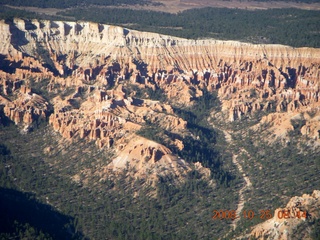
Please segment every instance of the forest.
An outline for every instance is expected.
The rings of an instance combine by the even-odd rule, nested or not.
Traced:
[[[116,9],[96,7],[79,7],[59,12],[58,15],[52,16],[34,13],[3,6],[0,10],[0,18],[5,19],[9,19],[14,17],[33,18],[53,20],[73,20],[90,21],[113,25],[117,25],[136,30],[152,32],[190,39],[204,39],[209,38],[221,40],[234,40],[259,44],[279,44],[288,45],[294,47],[320,47],[320,16],[319,11],[292,9],[247,10],[220,8],[207,8],[187,10],[176,14],[161,12],[141,10],[123,9]]]
[[[201,174],[194,170],[189,172],[185,182],[174,186],[168,179],[161,178],[156,186],[144,185],[145,179],[131,179],[127,169],[115,178],[107,178],[102,181],[97,175],[93,174],[112,160],[113,155],[99,150],[94,143],[79,139],[72,144],[55,133],[45,120],[35,123],[34,130],[28,134],[20,134],[19,129],[5,115],[0,107],[0,205],[3,209],[0,227],[0,239],[16,238],[49,239],[215,239],[223,237],[230,229],[231,219],[214,220],[211,215],[215,209],[236,209],[238,200],[238,192],[244,182],[232,163],[231,155],[238,151],[244,169],[254,184],[254,189],[245,193],[249,201],[244,205],[244,210],[252,209],[258,213],[261,208],[273,210],[286,204],[291,197],[311,192],[320,184],[318,176],[320,165],[319,152],[312,150],[312,146],[300,143],[299,129],[301,124],[295,123],[296,129],[290,135],[290,144],[283,146],[281,142],[266,143],[262,134],[268,134],[267,128],[254,132],[246,129],[260,119],[246,119],[229,124],[214,118],[217,127],[238,133],[233,135],[234,143],[229,146],[222,133],[207,121],[212,111],[221,111],[220,102],[216,94],[204,91],[203,97],[196,98],[193,106],[185,107],[175,107],[174,111],[176,115],[188,121],[187,130],[199,138],[183,138],[185,147],[181,152],[169,145],[172,151],[189,162],[199,161],[211,170],[213,185],[201,178]],[[164,144],[163,137],[182,138],[157,126],[146,125],[138,134]],[[241,219],[235,231],[228,236],[234,236],[263,221],[257,217],[251,220]],[[136,93],[136,98],[143,98],[147,93],[153,99],[157,99],[163,102],[169,101],[163,95],[163,91],[158,89],[152,93],[152,89],[144,89]],[[314,225],[319,223],[306,221],[303,226],[312,229],[311,235],[316,239],[319,233]],[[45,83],[37,84],[32,85],[39,93],[46,90]],[[87,181],[76,182],[69,178],[78,174]],[[252,161],[258,162],[265,169],[264,173],[252,165]],[[50,154],[45,154],[43,149],[51,148]],[[82,169],[90,169],[91,174],[85,174]],[[137,91],[134,87],[126,91]],[[246,149],[246,154],[240,149]],[[311,168],[305,169],[306,164]]]
[[[252,181],[255,190],[246,192],[246,199],[251,199],[244,205],[244,210],[252,209],[257,212],[262,208],[273,210],[285,205],[292,196],[310,193],[320,185],[318,174],[320,170],[320,153],[301,141],[301,123],[294,122],[295,130],[289,133],[290,141],[285,145],[278,141],[271,144],[263,139],[268,133],[268,125],[257,131],[247,130],[261,119],[261,115],[228,124],[213,118],[214,124],[221,129],[226,129],[233,133],[233,144],[229,146],[222,132],[212,126],[212,122],[207,121],[211,112],[222,110],[217,94],[204,91],[203,97],[194,99],[195,105],[187,107],[174,106],[174,113],[188,122],[187,128],[196,138],[179,136],[147,123],[138,134],[166,145],[164,138],[175,138],[184,140],[184,149],[180,152],[173,146],[167,145],[172,152],[189,162],[199,161],[211,170],[213,186],[203,179],[197,171],[191,171],[184,182],[179,185],[174,185],[166,179],[161,178],[155,187],[144,188],[144,179],[131,179],[126,169],[116,178],[108,178],[102,181],[94,174],[88,176],[81,170],[88,169],[94,173],[111,161],[113,156],[97,149],[93,142],[88,143],[80,139],[71,144],[53,132],[47,121],[36,122],[32,132],[22,135],[12,121],[6,118],[0,105],[0,239],[179,239],[221,239],[230,229],[231,220],[216,221],[211,218],[214,209],[235,209],[239,200],[238,191],[243,185],[243,181],[232,162],[232,153],[238,153],[244,169]],[[270,43],[285,44],[296,47],[306,46],[320,47],[320,12],[291,9],[265,10],[250,11],[235,9],[216,9],[210,8],[189,10],[175,14],[146,11],[135,11],[127,9],[112,9],[93,7],[84,7],[84,1],[13,1],[11,5],[21,5],[64,8],[74,6],[80,7],[60,13],[60,16],[50,17],[1,6],[0,17],[6,19],[14,17],[37,18],[55,20],[86,20],[155,32],[193,39],[208,38],[243,41],[257,43]],[[129,91],[136,91],[135,99],[148,97],[163,102],[168,101],[162,89],[153,90],[148,88],[142,90],[133,86]],[[241,220],[232,235],[241,233],[263,220],[255,218],[251,221]],[[312,239],[319,239],[319,219],[315,222],[305,222],[300,228],[310,226]],[[128,0],[116,1],[93,0],[85,4],[105,5],[128,4]],[[33,87],[36,92],[46,97],[50,96],[46,90],[47,80],[44,79],[42,83]],[[79,174],[86,179],[88,183],[72,181],[70,177]],[[251,164],[253,160],[263,168],[263,172]],[[149,2],[136,0],[129,3],[147,4]],[[49,147],[53,149],[48,155],[43,150]],[[0,4],[8,4],[9,1],[0,0]]]
[[[313,47],[320,47],[320,16],[319,11],[314,11],[290,9],[256,10],[252,11],[237,9],[215,8],[192,9],[175,14],[148,11],[124,9],[79,8],[60,13],[63,16],[73,17],[78,20],[87,20],[114,25],[119,25],[137,30],[155,32],[163,34],[192,39],[207,38],[211,38],[223,40],[236,40],[254,43],[283,44],[298,47],[306,46]]]
[[[133,5],[140,4],[138,5],[152,4],[151,1],[145,0],[57,0],[53,1],[39,0],[31,0],[27,1],[21,0],[0,0],[0,5],[22,6],[36,7],[43,8],[57,8],[61,9],[73,7],[77,7],[81,6],[83,7],[91,5],[111,6],[124,5],[122,4],[129,5]]]
[[[42,152],[32,149],[35,143],[41,149],[49,144],[57,146],[58,142],[48,135],[49,127],[42,126],[30,135],[23,137],[14,145],[13,137],[19,134],[12,125],[0,130],[3,150],[0,165],[1,178],[0,184],[4,192],[11,192],[17,196],[24,194],[19,191],[34,192],[39,204],[45,204],[48,200],[51,206],[56,206],[49,212],[44,214],[62,216],[56,220],[57,232],[69,239],[80,239],[84,238],[101,239],[197,239],[207,237],[213,239],[227,230],[230,221],[215,221],[211,219],[213,209],[234,208],[235,199],[236,195],[232,189],[219,184],[214,190],[207,181],[201,180],[195,172],[190,172],[187,181],[179,186],[174,186],[164,179],[159,182],[156,189],[157,193],[157,198],[149,197],[151,189],[147,188],[141,190],[141,180],[135,182],[128,179],[125,172],[115,180],[110,179],[99,183],[96,178],[89,179],[91,188],[70,181],[67,175],[72,175],[79,171],[80,165],[90,166],[101,165],[101,161],[108,161],[92,145],[90,154],[84,154],[76,159],[71,159],[84,145],[77,146],[76,144],[67,148],[68,153],[64,155],[58,154],[48,159]],[[13,237],[21,235],[26,236],[37,234],[46,237],[41,239],[61,239],[50,231],[42,220],[42,216],[30,219],[30,213],[26,210],[24,215],[10,214],[11,218],[7,218],[8,222],[0,227],[0,238]],[[19,206],[16,210],[28,208],[32,210],[29,205],[33,206],[36,203],[29,203],[29,197],[25,200],[18,202]],[[49,167],[51,161],[57,161],[57,165]],[[48,216],[47,225],[54,224]],[[136,190],[140,188],[138,196],[133,197]],[[69,228],[74,229],[71,236],[69,236]],[[45,135],[45,142],[39,137]],[[31,154],[26,154],[29,150]],[[6,201],[5,197],[2,201]]]
[[[0,4],[6,5],[19,6],[25,6],[45,8],[59,8],[61,9],[73,7],[96,5],[107,6],[130,5],[152,5],[156,6],[162,3],[150,0],[58,0],[54,1],[38,0],[31,0],[27,1],[21,0],[0,0]],[[286,2],[310,3],[316,3],[320,0],[286,0]],[[269,0],[253,0],[256,1],[265,2]],[[285,1],[283,0],[273,0],[276,1]]]
[[[182,153],[191,162],[199,160],[211,166],[214,173],[212,177],[213,185],[201,178],[201,174],[196,171],[191,171],[186,178],[185,182],[174,186],[169,179],[161,178],[155,187],[144,185],[144,179],[131,179],[126,169],[116,178],[108,178],[102,181],[94,174],[87,176],[88,180],[87,184],[71,181],[70,177],[79,174],[83,177],[82,169],[90,168],[93,173],[112,160],[112,155],[108,155],[105,151],[101,151],[92,143],[79,139],[71,144],[56,135],[46,121],[38,122],[30,134],[21,135],[18,128],[0,111],[2,121],[0,125],[0,194],[1,200],[9,209],[4,217],[6,223],[0,226],[0,239],[22,237],[38,239],[184,239],[216,239],[228,230],[231,220],[221,221],[212,221],[212,210],[225,208],[234,209],[237,201],[236,189],[242,182],[226,168],[232,164],[229,155],[224,152],[223,141],[216,141],[218,134],[211,129],[207,133],[202,122],[190,127],[195,134],[199,134],[206,143],[203,147],[204,152],[194,151],[197,147],[201,146],[200,142],[192,139],[186,142],[189,149]],[[195,108],[185,109],[195,115],[192,124],[196,122],[196,115],[205,114],[204,107],[218,104],[214,96],[210,102],[204,101],[208,97],[199,99],[199,114]],[[45,209],[44,213],[32,218],[30,213],[34,208]],[[166,101],[161,95],[160,89],[150,96],[154,99],[159,98]],[[34,88],[39,92],[44,90],[45,86],[35,84]],[[53,150],[48,156],[42,151],[50,146]],[[53,224],[57,226],[56,235],[50,228]],[[17,200],[10,203],[9,198]],[[51,221],[53,215],[57,222]],[[208,141],[215,141],[214,146]],[[47,215],[47,221],[42,220]]]

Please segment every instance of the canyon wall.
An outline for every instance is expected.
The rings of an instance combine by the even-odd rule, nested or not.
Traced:
[[[90,22],[70,22],[14,19],[0,22],[0,104],[4,106],[5,115],[26,130],[37,120],[48,118],[53,129],[69,140],[80,137],[95,142],[100,148],[113,149],[122,160],[114,161],[109,167],[115,171],[119,166],[124,167],[126,161],[120,157],[136,148],[129,140],[134,137],[137,131],[147,124],[152,124],[168,131],[182,135],[188,135],[187,122],[175,115],[171,105],[182,107],[192,105],[196,99],[204,95],[204,91],[216,92],[221,102],[221,112],[212,113],[225,121],[239,121],[257,114],[262,114],[261,124],[269,124],[278,137],[284,137],[289,131],[294,130],[294,121],[304,122],[300,133],[319,141],[320,130],[319,96],[320,68],[320,49],[306,48],[295,48],[279,45],[256,45],[232,41],[204,40],[190,40],[133,30]],[[129,159],[138,159],[139,165],[145,167],[140,175],[145,174],[151,167],[142,161],[153,163],[166,161],[173,168],[170,174],[179,175],[189,169],[189,165],[172,156],[164,147],[155,147],[151,141],[144,141],[145,146],[139,146],[139,151],[144,153]],[[156,101],[148,100],[148,94],[143,97],[137,97],[135,93],[148,90],[156,91],[160,89],[167,99],[166,104]],[[170,144],[183,149],[183,142],[175,138]],[[135,86],[135,90],[130,92],[128,86]],[[154,156],[159,154],[166,157],[158,158]]]

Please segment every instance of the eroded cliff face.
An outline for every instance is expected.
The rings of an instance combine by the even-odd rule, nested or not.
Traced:
[[[285,208],[277,209],[275,210],[273,215],[274,217],[254,227],[250,235],[258,239],[271,239],[275,240],[286,239],[293,239],[297,237],[295,233],[300,224],[305,226],[299,230],[298,229],[299,238],[304,239],[311,239],[307,222],[312,222],[320,217],[320,211],[319,213],[320,203],[320,191],[316,190],[311,194],[305,194],[301,196],[294,197],[290,200]]]
[[[138,151],[132,142],[136,132],[147,124],[152,124],[170,132],[188,135],[187,122],[175,115],[172,106],[189,106],[206,91],[217,92],[222,104],[222,111],[214,114],[225,121],[237,121],[255,114],[264,114],[260,124],[270,124],[278,136],[284,136],[294,128],[292,120],[303,120],[301,133],[319,141],[320,124],[319,116],[320,49],[299,48],[277,45],[255,45],[231,41],[203,40],[189,40],[156,34],[135,31],[118,27],[86,22],[63,22],[14,19],[13,22],[0,20],[0,89],[1,93],[0,104],[5,106],[4,111],[9,118],[26,129],[39,118],[48,118],[54,130],[70,141],[77,138],[83,138],[89,141],[95,141],[98,147],[108,149],[116,154],[115,159],[109,167],[115,171],[125,166],[128,161],[138,169],[140,177],[150,171],[151,166],[162,166],[168,160],[170,175],[183,175],[191,168],[188,164],[179,160],[161,146],[155,147],[153,141],[142,141]],[[150,96],[137,97],[135,92],[149,90],[161,89],[168,99],[167,104],[145,99]],[[177,138],[169,143],[183,149],[183,142]],[[45,87],[47,95],[41,97],[41,91],[36,87]],[[127,86],[136,86],[136,91],[129,91]],[[284,134],[278,134],[277,129],[282,129]],[[125,162],[123,156],[130,156]],[[164,156],[157,160],[159,154]],[[134,157],[129,154],[134,153]]]

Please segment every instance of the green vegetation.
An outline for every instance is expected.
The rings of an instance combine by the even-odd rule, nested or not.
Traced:
[[[11,19],[15,17],[20,17],[29,18],[31,19],[35,17],[35,13],[22,10],[19,10],[4,6],[1,6],[0,11],[0,18],[3,19]]]
[[[24,193],[11,189],[0,187],[0,203],[1,201],[0,209],[1,213],[0,224],[0,239],[75,239],[81,239],[81,234],[79,233],[75,234],[72,218],[63,215],[58,212],[48,205],[43,204],[37,201],[34,194]],[[5,173],[3,175],[3,169],[0,170],[4,177]]]
[[[55,20],[66,20],[70,21],[70,19],[91,21],[114,25],[118,25],[132,29],[153,32],[191,39],[211,38],[223,40],[235,40],[254,43],[281,44],[297,47],[309,46],[310,47],[320,47],[320,26],[319,28],[320,16],[319,11],[292,9],[247,10],[219,8],[214,8],[192,9],[174,14],[144,10],[118,9],[95,7],[79,7],[64,11],[55,16],[42,15],[25,11],[2,6],[0,10],[0,19],[10,19],[14,17],[33,18]]]
[[[232,143],[233,152],[238,154],[238,161],[241,163],[243,170],[251,180],[253,187],[244,194],[248,200],[244,207],[244,210],[253,210],[255,213],[255,218],[251,220],[245,219],[241,219],[237,228],[234,234],[242,233],[251,226],[263,221],[260,217],[260,210],[269,210],[274,213],[275,208],[284,207],[293,196],[300,196],[306,193],[309,194],[318,189],[320,185],[320,180],[318,176],[320,171],[320,166],[317,162],[319,161],[320,151],[319,147],[315,148],[310,139],[302,138],[299,132],[302,122],[297,120],[293,122],[296,129],[289,133],[289,138],[286,142],[278,140],[272,143],[268,142],[268,136],[270,139],[271,134],[268,130],[268,126],[263,126],[257,131],[248,130],[249,126],[246,121],[238,122],[237,131],[232,131],[233,125],[229,125],[231,132],[237,132],[233,137],[233,145]],[[316,229],[315,223],[310,220],[300,227],[301,230],[308,226]],[[297,235],[302,233],[297,230]],[[319,234],[314,230],[314,235]],[[309,141],[308,145],[304,141]]]
[[[319,240],[320,238],[320,219],[319,219],[317,220],[316,220],[312,231],[311,234],[311,238],[314,240]]]
[[[225,165],[223,168],[223,163],[227,165],[228,162],[231,162],[231,157],[230,153],[226,148],[226,144],[222,133],[220,133],[215,130],[208,124],[207,120],[212,109],[219,110],[220,108],[220,103],[216,93],[212,94],[204,90],[203,92],[203,96],[197,99],[192,107],[182,109],[180,108],[175,108],[174,110],[177,115],[187,121],[187,127],[194,137],[189,137],[183,138],[184,148],[182,151],[172,150],[177,154],[181,156],[181,158],[185,159],[190,162],[201,162],[205,167],[210,168],[214,178],[216,178],[222,185],[228,186],[233,183],[235,177],[227,171]]]
[[[66,17],[56,16],[52,16],[40,14],[34,12],[23,10],[11,8],[6,6],[0,5],[0,19],[10,20],[16,17],[20,18],[33,19],[38,19],[57,20],[66,20]]]
[[[0,126],[0,169],[1,173],[0,184],[4,191],[17,191],[28,199],[24,202],[19,202],[19,208],[23,209],[29,206],[27,201],[30,197],[40,204],[49,204],[53,207],[51,211],[62,216],[67,216],[67,223],[61,218],[57,219],[57,226],[61,226],[62,234],[65,229],[74,229],[73,234],[74,238],[113,239],[215,239],[228,231],[230,220],[222,221],[212,219],[212,210],[217,209],[235,209],[236,193],[232,188],[218,183],[217,187],[209,186],[207,181],[202,180],[197,172],[190,172],[185,183],[175,186],[166,179],[161,179],[156,188],[148,187],[142,189],[143,180],[139,179],[135,180],[130,178],[125,170],[117,179],[109,179],[107,174],[99,175],[103,171],[101,169],[111,161],[113,157],[98,149],[93,143],[89,144],[82,140],[70,143],[55,134],[49,126],[42,125],[27,135],[20,135],[18,129],[12,123],[7,126]],[[30,232],[41,239],[66,239],[62,238],[57,238],[47,229],[36,223],[42,219],[27,212],[27,216],[32,217],[23,221],[19,219],[17,215],[13,215],[9,231],[1,231],[6,236],[15,236],[21,232],[27,236]],[[79,175],[81,181],[73,181],[72,176]],[[49,227],[52,219],[48,217]],[[16,222],[20,227],[15,230]],[[154,198],[149,195],[157,193]],[[32,191],[32,195],[27,194]],[[16,195],[12,195],[14,200]]]
[[[114,6],[126,4],[127,5],[134,5],[138,4],[140,5],[151,4],[151,2],[147,0],[58,0],[54,1],[38,0],[32,0],[28,1],[20,0],[0,0],[0,5],[24,6],[34,7],[45,8],[57,8],[61,9],[80,6],[99,5],[106,6],[110,6],[110,5]]]
[[[143,188],[144,181],[140,179],[132,179],[125,170],[118,178],[111,178],[103,170],[114,157],[99,149],[93,144],[78,139],[71,144],[52,131],[44,120],[30,133],[22,136],[9,119],[4,116],[2,106],[0,109],[0,239],[17,238],[42,239],[212,239],[223,237],[230,229],[230,220],[217,221],[212,219],[212,211],[216,209],[236,209],[237,193],[241,184],[231,160],[231,154],[237,154],[240,162],[253,184],[253,189],[245,193],[248,200],[243,210],[253,210],[257,213],[264,208],[273,211],[277,208],[285,205],[292,196],[308,193],[320,187],[320,151],[311,144],[307,145],[301,142],[300,128],[305,123],[297,120],[292,122],[295,130],[290,133],[290,140],[285,143],[278,141],[271,144],[264,139],[268,134],[267,126],[262,126],[259,131],[249,131],[249,127],[255,124],[262,115],[257,113],[252,120],[237,121],[226,127],[224,123],[220,123],[220,127],[235,132],[233,144],[229,146],[222,134],[207,123],[211,110],[220,111],[220,104],[216,95],[204,91],[204,96],[194,100],[194,106],[182,108],[174,107],[175,114],[187,121],[188,136],[176,134],[148,124],[139,131],[140,135],[164,144],[179,156],[189,162],[200,162],[211,170],[214,187],[202,179],[198,171],[190,171],[185,182],[175,186],[166,179],[161,179],[155,188],[151,187]],[[307,46],[320,47],[319,11],[308,11],[293,9],[250,11],[235,9],[215,9],[211,8],[191,10],[175,14],[157,12],[87,7],[70,10],[55,19],[65,19],[73,16],[78,20],[87,20],[119,25],[132,28],[189,38],[204,38],[209,37],[247,41],[259,43],[280,43],[295,46]],[[49,99],[58,94],[65,98],[75,90],[69,87],[64,92],[48,93],[46,89],[50,79],[39,82],[30,79],[30,85],[35,92]],[[135,99],[146,98],[167,102],[165,92],[159,88],[154,91],[150,88],[143,89],[132,86],[129,92],[135,91]],[[29,18],[36,17],[31,13],[2,6],[0,10],[0,17],[6,19],[18,16]],[[257,217],[251,221],[241,219],[234,235],[263,220]],[[72,6],[79,4],[74,1],[43,2],[41,7],[54,7],[59,2],[59,7]],[[180,151],[174,146],[167,144],[169,138],[182,140],[185,148]],[[318,221],[308,223],[312,228],[311,236],[315,239],[319,238]],[[0,62],[9,72],[14,71],[14,67],[0,56]],[[40,46],[38,54],[48,61],[48,55]],[[115,4],[114,1],[93,1],[89,4]],[[28,6],[39,6],[36,0],[27,2]],[[81,102],[73,101],[71,105],[77,109]],[[145,68],[144,63],[137,63],[137,67]],[[142,1],[129,1],[134,5]],[[257,92],[251,91],[251,96],[255,97]],[[26,3],[15,1],[17,5]],[[117,4],[127,3],[123,0]]]
[[[166,102],[168,100],[164,91],[161,89],[157,87],[155,91],[151,88],[147,87],[145,88],[141,88],[136,85],[128,85],[126,91],[127,93],[134,92],[135,92],[134,96],[135,98],[144,99],[149,99],[162,102]]]
[[[96,5],[107,6],[131,5],[152,5],[156,6],[161,5],[161,3],[155,2],[148,0],[58,0],[54,1],[36,0],[25,1],[23,0],[0,0],[0,5],[24,6],[38,7],[43,8],[68,8],[72,7]],[[287,0],[287,2],[313,3],[319,2],[319,0]],[[266,2],[269,0],[256,0],[255,1]],[[282,0],[274,0],[277,1],[284,1]]]
[[[59,13],[64,16],[74,17],[78,20],[86,20],[108,24],[119,25],[133,29],[154,32],[192,39],[203,38],[212,38],[226,40],[237,40],[256,43],[272,43],[283,44],[298,47],[305,46],[316,47],[320,47],[320,30],[319,26],[320,16],[319,11],[313,11],[294,9],[284,9],[258,10],[252,11],[237,9],[215,8],[192,9],[175,14],[161,12],[145,11],[140,11],[128,9],[107,9],[90,7],[92,8],[78,8]]]
[[[186,182],[174,186],[168,179],[161,178],[156,187],[143,187],[144,180],[131,178],[125,169],[117,178],[110,178],[102,169],[113,159],[112,155],[100,150],[93,144],[79,139],[70,143],[52,131],[52,127],[42,124],[29,134],[21,135],[16,127],[5,117],[1,108],[0,115],[3,125],[0,125],[0,201],[7,214],[0,217],[0,238],[65,239],[81,239],[86,238],[101,239],[216,239],[225,235],[230,229],[231,220],[225,219],[221,221],[212,219],[213,210],[228,209],[235,209],[238,201],[237,194],[241,186],[231,161],[231,154],[237,154],[243,168],[248,175],[254,187],[245,193],[247,201],[243,210],[253,210],[256,216],[253,220],[241,219],[234,235],[244,231],[253,225],[262,221],[259,217],[260,210],[268,209],[272,212],[277,208],[285,205],[292,196],[309,193],[320,186],[319,171],[319,149],[312,149],[313,145],[303,144],[299,139],[298,133],[292,134],[285,146],[283,142],[266,143],[267,128],[256,132],[248,130],[248,121],[239,121],[233,143],[230,147],[219,131],[212,128],[207,121],[211,110],[220,111],[220,104],[217,95],[204,91],[204,95],[196,100],[192,107],[174,108],[175,114],[189,121],[187,127],[192,137],[184,137],[148,124],[140,131],[141,135],[165,144],[167,138],[182,140],[185,147],[181,152],[172,146],[168,146],[175,153],[189,162],[199,161],[206,167],[211,169],[214,187],[204,180],[197,171],[192,171],[188,174]],[[296,230],[308,226],[312,231],[312,236],[316,239],[319,234],[317,230],[318,221],[310,220]],[[45,85],[31,81],[37,92],[45,91]],[[160,89],[151,95],[155,99],[164,94]],[[152,90],[145,89],[139,94],[143,96]],[[295,122],[296,130],[301,127],[301,122]],[[58,231],[53,231],[52,225],[57,226]],[[218,125],[225,126],[224,123],[214,122]],[[230,131],[235,126],[229,125]]]
[[[212,177],[225,187],[230,186],[230,184],[234,184],[235,177],[227,171],[225,166],[221,163],[231,162],[231,155],[226,151],[223,137],[210,126],[208,124],[206,119],[207,119],[212,108],[219,109],[220,104],[216,94],[212,94],[206,91],[205,90],[203,96],[197,99],[192,107],[184,108],[182,109],[177,107],[173,109],[177,115],[187,121],[187,127],[193,136],[181,136],[175,133],[170,132],[147,122],[147,125],[137,133],[142,136],[165,145],[174,153],[183,159],[190,163],[200,162],[205,167],[210,168],[212,175]],[[153,90],[148,88],[143,90],[133,87],[138,94],[136,96],[145,96],[147,91],[149,98],[155,100],[164,99],[164,94],[161,89]],[[181,151],[175,146],[171,146],[167,144],[167,138],[172,139],[170,140],[178,139],[183,142],[184,147]]]

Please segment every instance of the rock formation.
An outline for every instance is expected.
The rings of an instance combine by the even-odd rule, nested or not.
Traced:
[[[172,176],[176,177],[185,176],[191,169],[190,165],[183,160],[173,155],[171,151],[167,148],[162,145],[144,138],[134,135],[129,142],[125,147],[119,149],[120,153],[112,162],[108,167],[116,171],[121,171],[125,169],[130,170],[131,175],[137,178],[147,178],[148,175],[148,181],[152,181],[156,180],[159,175],[164,177],[168,176]]]
[[[311,222],[315,220],[320,218],[320,190],[315,190],[311,195],[305,194],[300,197],[294,197],[290,200],[285,208],[277,209],[274,212],[273,218],[270,219],[254,227],[250,235],[258,239],[270,239],[275,240],[294,239],[298,238],[301,239],[308,239],[309,233],[306,228],[301,228],[306,231],[299,231],[299,237],[293,234],[294,231],[298,226],[307,222]]]
[[[171,105],[180,106],[189,106],[206,91],[217,92],[222,104],[222,117],[227,121],[237,121],[257,113],[265,115],[260,124],[271,123],[275,129],[285,127],[285,132],[294,129],[291,120],[298,116],[305,121],[300,133],[318,140],[320,128],[319,111],[320,49],[304,48],[295,48],[279,45],[256,45],[231,41],[205,40],[189,40],[152,33],[140,32],[118,27],[88,22],[63,22],[59,21],[15,19],[11,21],[0,20],[0,104],[4,106],[4,112],[11,120],[28,128],[33,122],[49,117],[49,121],[55,131],[71,141],[79,137],[94,142],[101,148],[117,150],[115,159],[111,168],[115,170],[130,160],[132,167],[143,166],[143,170],[137,170],[142,175],[152,166],[161,166],[167,163],[174,168],[169,174],[182,175],[189,166],[177,159],[162,146],[150,147],[154,142],[138,139],[144,145],[135,150],[134,140],[129,140],[140,128],[150,124],[175,134],[188,135],[187,122],[176,115]],[[150,100],[149,94],[158,91],[168,99],[166,103]],[[182,140],[172,138],[170,144],[181,150],[184,146]],[[144,92],[144,96],[136,97],[139,91]],[[40,96],[44,91],[47,96]],[[144,153],[137,157],[139,151]],[[125,155],[130,157],[123,161]]]
[[[23,124],[25,127],[26,132],[33,122],[34,122],[44,119],[44,120],[49,116],[51,109],[50,105],[44,98],[37,94],[32,92],[32,90],[24,85],[20,86],[21,84],[17,81],[13,83],[13,88],[7,87],[8,82],[4,82],[4,86],[6,87],[7,91],[16,91],[15,94],[16,99],[12,101],[1,96],[0,102],[5,106],[4,108],[4,114],[10,119],[17,125]]]

